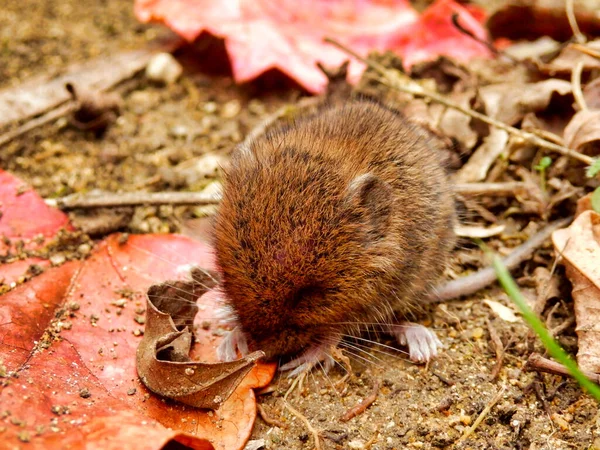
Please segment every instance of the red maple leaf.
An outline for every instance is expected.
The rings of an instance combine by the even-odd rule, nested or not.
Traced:
[[[406,66],[444,54],[462,60],[478,56],[483,57],[489,56],[489,50],[455,28],[451,21],[452,14],[458,14],[460,23],[478,37],[485,40],[486,32],[480,24],[484,14],[477,14],[478,20],[466,9],[451,0],[438,0],[421,16],[404,0],[282,0],[135,0],[136,16],[143,22],[155,21],[164,23],[187,40],[192,41],[205,31],[224,39],[231,62],[234,77],[237,82],[246,82],[273,68],[278,69],[292,78],[309,91],[315,93],[322,92],[326,84],[326,78],[316,66],[316,61],[331,67],[338,67],[349,56],[323,41],[324,37],[334,37],[363,56],[372,51],[394,50],[404,58]],[[364,69],[363,64],[353,61],[349,69],[350,81],[356,81]]]
[[[3,378],[0,387],[0,410],[9,414],[2,414],[1,424],[5,429],[0,440],[0,448],[20,448],[25,441],[30,449],[64,449],[105,448],[158,450],[172,440],[196,449],[236,450],[242,448],[250,435],[256,414],[253,388],[268,385],[274,373],[274,365],[259,363],[218,410],[213,413],[161,399],[147,390],[137,377],[135,361],[145,303],[144,294],[151,284],[184,276],[189,263],[209,269],[213,268],[213,254],[209,245],[176,235],[136,235],[122,241],[118,235],[112,235],[96,245],[88,259],[71,261],[52,268],[47,260],[30,258],[0,265],[0,284],[18,278],[19,272],[34,262],[46,268],[44,272],[20,284],[11,281],[12,289],[0,297],[0,372]],[[15,177],[0,170],[0,235],[8,236],[13,242],[0,249],[2,255],[12,257],[15,241],[40,235],[50,238],[63,227],[70,227],[67,217],[60,211],[47,207],[43,200]],[[191,353],[196,360],[215,361],[215,349],[219,338],[198,326],[197,341]],[[214,317],[215,291],[203,295],[200,304],[204,319]],[[29,244],[38,245],[42,240],[31,240]]]

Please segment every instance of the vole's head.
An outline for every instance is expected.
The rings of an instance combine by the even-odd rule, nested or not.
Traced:
[[[291,145],[268,136],[249,149],[241,148],[234,157],[225,178],[223,197],[215,222],[214,239],[217,263],[222,275],[222,287],[238,324],[251,350],[263,350],[269,358],[294,354],[325,343],[352,323],[356,323],[379,302],[374,282],[380,272],[386,270],[387,238],[393,206],[393,192],[391,186],[370,174],[357,174],[341,160],[330,160],[322,154],[306,148],[307,144]]]

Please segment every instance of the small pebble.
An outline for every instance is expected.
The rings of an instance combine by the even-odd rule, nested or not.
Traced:
[[[62,264],[66,261],[66,259],[65,255],[61,253],[58,253],[51,256],[50,259],[51,264],[55,266],[58,266]]]
[[[82,388],[79,392],[79,396],[82,398],[86,399],[90,397],[92,395],[89,389],[87,388]]]
[[[364,449],[365,445],[365,443],[361,440],[356,439],[349,442],[348,443],[348,448],[358,450]]]
[[[149,80],[165,84],[170,84],[176,81],[182,73],[183,69],[180,63],[169,53],[158,53],[151,59],[146,67],[146,76]]]

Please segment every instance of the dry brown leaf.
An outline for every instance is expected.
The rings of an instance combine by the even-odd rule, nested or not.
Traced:
[[[593,211],[583,211],[568,228],[555,231],[552,237],[555,249],[562,254],[567,274],[573,285],[572,292],[577,325],[576,330],[579,348],[576,360],[583,371],[600,372],[600,263],[600,214]]]
[[[509,138],[509,134],[505,131],[497,128],[493,128],[488,136],[484,140],[483,144],[477,148],[469,160],[458,172],[456,176],[457,182],[475,182],[484,180],[486,178],[488,171],[495,161],[506,148]]]
[[[510,83],[503,83],[486,86],[480,89],[480,94],[488,115],[505,123],[510,125],[514,125],[521,121],[526,113],[547,110],[554,95],[563,96],[571,96],[572,90],[571,83],[563,80],[555,79],[549,79],[541,82],[520,84]]]
[[[591,81],[583,89],[583,96],[586,104],[589,109],[594,110],[600,110],[600,76]]]
[[[550,62],[546,64],[539,64],[538,67],[543,72],[554,76],[557,74],[570,74],[574,67],[579,63],[583,63],[583,70],[600,69],[600,59],[594,57],[586,54],[567,45],[559,54],[559,55]],[[591,49],[596,51],[600,51],[600,40],[596,40],[584,44]]]
[[[596,141],[600,141],[600,110],[584,110],[576,113],[575,115],[566,127],[564,133],[564,140],[567,147],[578,150],[585,145]]]
[[[255,365],[255,363],[265,353],[255,352],[235,361],[220,363],[204,363],[192,361],[189,355],[193,339],[193,335],[190,328],[199,309],[196,300],[216,284],[215,278],[205,271],[193,268],[191,281],[171,281],[151,286],[148,291],[145,334],[138,347],[136,361],[138,375],[147,388],[160,395],[197,408],[217,409],[228,399],[240,383]]]
[[[436,131],[441,135],[455,139],[461,146],[463,150],[471,150],[476,144],[478,139],[478,135],[471,127],[471,117],[456,110],[434,102],[429,108],[434,125],[432,129]],[[448,96],[449,100],[463,107],[470,108],[471,102],[475,96],[475,91],[468,91],[466,92],[456,92]]]

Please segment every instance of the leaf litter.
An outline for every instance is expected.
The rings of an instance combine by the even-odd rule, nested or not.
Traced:
[[[587,446],[595,441],[590,431],[598,408],[573,383],[551,375],[542,380],[549,396],[554,391],[553,422],[561,424],[560,431],[547,438],[554,431],[536,396],[526,389],[534,375],[520,371],[531,346],[540,351],[539,344],[527,344],[528,329],[518,322],[505,322],[491,316],[489,307],[475,301],[479,297],[437,306],[430,316],[448,350],[429,370],[405,364],[396,354],[381,354],[372,346],[371,364],[356,358],[351,363],[357,375],[353,381],[336,386],[343,373],[331,373],[328,378],[315,374],[289,401],[321,433],[321,439],[331,444],[326,436],[342,436],[340,445],[364,445],[378,433],[387,445],[401,448],[413,444],[437,447],[453,446],[483,410],[487,415],[465,442],[471,446],[512,445],[516,440],[542,446],[550,439],[553,447]],[[293,95],[276,100],[252,87],[234,88],[217,77],[186,75],[171,87],[146,86],[141,78],[135,90],[124,97],[123,111],[116,127],[111,127],[101,140],[67,127],[48,126],[6,148],[21,159],[0,156],[3,167],[19,174],[45,196],[59,196],[98,187],[115,192],[120,188],[132,191],[142,188],[159,192],[166,189],[201,190],[215,175],[167,181],[156,175],[160,167],[173,167],[208,150],[227,155],[234,143],[281,104],[295,102]],[[525,179],[527,190],[513,196],[464,197],[468,215],[465,221],[484,230],[495,223],[504,226],[503,232],[485,242],[503,255],[541,228],[543,221],[563,217],[574,211],[576,196],[568,195],[568,186],[588,192],[596,181],[585,177],[586,165],[540,149],[512,134],[504,145],[496,145],[497,157],[488,157],[487,167],[476,175],[484,183],[510,183]],[[129,308],[139,300],[141,309],[143,288],[131,300],[121,294],[103,297],[109,311],[90,311],[90,304],[77,301],[58,320],[52,320],[53,305],[45,300],[31,314],[21,314],[21,320],[47,316],[51,326],[33,328],[40,351],[30,357],[27,345],[13,355],[17,361],[29,361],[18,379],[9,380],[30,389],[44,383],[53,387],[48,392],[67,393],[57,377],[46,376],[75,361],[78,367],[98,369],[90,360],[103,361],[105,369],[125,363],[130,374],[133,359],[124,357],[140,339],[133,334],[144,327],[135,319],[143,316]],[[523,66],[501,61],[436,66],[429,76],[415,78],[428,87],[446,94],[463,90],[466,81],[473,90],[464,105],[489,114],[496,107],[519,128],[529,115],[549,123],[552,118],[567,119],[557,121],[551,135],[544,135],[561,143],[566,143],[565,125],[578,114],[569,80],[524,70]],[[102,438],[130,429],[120,425],[130,423],[132,436],[143,436],[144,427],[134,427],[142,419],[166,442],[171,436],[158,425],[127,410],[144,390],[135,375],[119,380],[98,375],[100,382],[79,388],[77,382],[64,400],[62,394],[49,403],[52,416],[40,414],[52,433],[73,442],[96,429]],[[132,243],[148,252],[136,274],[154,272],[175,281],[181,273],[170,275],[160,258],[174,258],[181,265],[193,263],[203,251],[189,251],[190,241],[170,238],[164,256],[153,236],[132,236],[98,246],[84,264],[91,264],[88,273],[98,271],[101,265],[96,252],[112,255],[117,267],[136,267],[121,251]],[[554,259],[561,250],[542,247],[516,273],[525,293],[534,302],[545,297],[532,275],[539,268],[553,270],[552,276],[562,281],[557,291],[543,301],[540,314],[560,324],[568,322],[571,296],[562,267],[553,269]],[[290,427],[286,430],[258,422],[253,436],[266,439],[266,446],[287,448],[306,448],[305,428],[283,412],[278,393],[288,388],[281,379],[262,398],[274,416]],[[189,207],[132,207],[132,220],[119,226],[127,231],[176,231],[185,222],[195,220],[199,212]],[[451,135],[448,139],[449,126],[430,121],[427,127],[460,148],[459,161],[468,161],[495,129],[460,114],[458,123],[469,123],[469,134]],[[141,406],[162,420],[173,420],[179,442],[191,439],[179,432],[193,431],[197,436],[203,428],[192,421],[200,419],[175,403],[157,401],[152,394]],[[488,410],[484,409],[498,391],[498,384],[486,378],[495,363],[486,318],[506,346],[502,366],[497,369],[500,380],[507,380],[509,385],[504,397]],[[101,355],[98,348],[91,346],[81,356],[70,350],[79,348],[74,330],[104,328],[108,319],[116,324],[125,319],[126,332],[113,330],[107,339],[93,339],[104,344]],[[43,291],[66,290],[79,262],[69,261],[35,276],[33,281],[46,279]],[[86,387],[92,398],[103,398],[104,411],[98,411],[97,418],[65,435],[62,428],[77,417]],[[378,400],[366,411],[345,425],[334,420],[367,395],[373,379],[383,379]],[[448,275],[453,278],[485,265],[468,240],[456,251],[457,262]],[[11,404],[13,421],[7,416],[5,422],[11,435],[26,438],[35,445],[36,431],[24,418],[30,411]],[[391,98],[408,109],[418,101],[377,85],[366,75],[357,90],[368,88],[381,97]],[[228,428],[232,437],[251,432],[249,423],[231,415],[214,421]],[[16,301],[13,311],[19,311],[37,294],[19,295],[31,286],[31,281],[9,289]],[[488,86],[512,83],[512,90],[499,87],[501,105],[486,104],[481,91]],[[577,344],[574,326],[559,331],[558,338],[565,347],[575,354]],[[542,157],[552,155],[544,190],[541,174],[533,169]],[[67,178],[65,168],[92,167],[97,170],[93,177],[80,170],[80,179]],[[439,105],[419,100],[421,112],[440,118]],[[495,286],[484,293],[499,304],[508,305]],[[75,292],[86,297],[96,289],[90,281],[84,283]],[[229,102],[243,105],[233,118],[225,114]],[[188,115],[204,127],[199,133],[185,120]],[[598,154],[593,139],[585,150],[591,157]],[[581,81],[585,99],[593,79]],[[89,372],[73,372],[75,379],[89,379]],[[118,272],[131,284],[131,272]],[[577,241],[591,232],[574,232]],[[389,55],[379,56],[378,61],[389,64]],[[443,380],[453,380],[452,394]],[[32,393],[32,400],[41,404],[39,393]],[[141,150],[135,160],[128,155],[134,150]],[[46,371],[29,377],[36,367]],[[385,359],[385,369],[373,355]],[[143,279],[146,288],[155,280]],[[208,85],[216,94],[205,93]],[[184,132],[176,128],[184,122]]]

